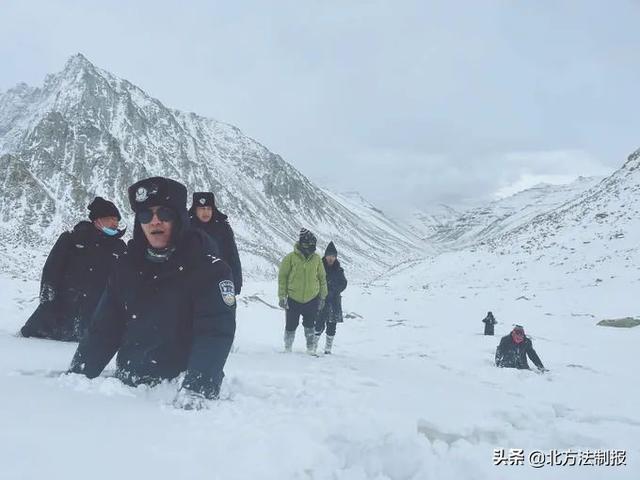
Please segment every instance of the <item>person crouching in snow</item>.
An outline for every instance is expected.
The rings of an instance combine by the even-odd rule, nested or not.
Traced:
[[[61,234],[52,249],[45,263],[42,274],[39,305],[21,329],[20,334],[24,337],[32,337],[66,341],[79,341],[88,327],[90,319],[103,292],[109,275],[118,257],[124,253],[126,246],[121,238],[125,232],[117,228],[121,219],[120,212],[113,203],[97,196],[89,205],[89,221],[81,221],[70,231]]]
[[[286,256],[282,261],[279,269],[278,288],[279,306],[286,310],[286,321],[284,338],[285,352],[291,352],[301,314],[302,316],[306,342],[307,353],[314,354],[315,334],[315,324],[319,310],[323,309],[327,295],[327,286],[326,275],[322,260],[319,255],[315,253],[317,240],[313,233],[303,228],[300,233],[299,240],[294,247],[294,251]]]
[[[541,372],[547,371],[533,347],[532,342],[526,335],[522,326],[516,325],[510,334],[503,337],[498,345],[495,356],[495,363],[497,367],[524,369],[530,369],[529,365],[527,361],[527,355]]]
[[[331,354],[332,345],[336,332],[337,323],[343,322],[341,294],[347,287],[347,281],[344,271],[337,258],[338,252],[333,242],[330,242],[325,251],[323,259],[323,263],[326,275],[328,293],[324,308],[319,311],[315,326],[315,340],[313,348],[315,353],[320,337],[326,326],[326,336],[324,354]]]
[[[87,334],[80,343],[71,363],[69,373],[81,374],[91,378],[98,377],[116,352],[116,377],[129,386],[147,385],[153,386],[166,379],[173,379],[186,372],[174,402],[175,407],[190,409],[206,408],[206,400],[217,398],[224,375],[223,370],[235,335],[235,290],[230,267],[211,253],[214,247],[208,235],[198,229],[191,228],[186,207],[187,191],[184,185],[171,179],[154,177],[139,181],[129,188],[129,202],[136,215],[133,236],[126,253],[117,261],[94,315]]]
[[[491,311],[489,311],[486,317],[482,320],[485,324],[484,331],[484,335],[488,335],[493,336],[494,334],[494,325],[498,323],[497,322],[493,315]]]

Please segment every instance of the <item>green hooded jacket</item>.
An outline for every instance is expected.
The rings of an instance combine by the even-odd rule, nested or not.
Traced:
[[[288,298],[300,303],[306,303],[312,300],[319,295],[321,299],[325,299],[328,294],[325,269],[321,258],[317,253],[312,254],[309,258],[305,258],[300,250],[297,242],[294,247],[294,251],[286,256],[281,263],[279,270],[278,287],[278,295],[279,299]]]

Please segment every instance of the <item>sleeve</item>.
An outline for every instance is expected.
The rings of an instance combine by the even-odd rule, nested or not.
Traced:
[[[502,339],[499,344],[496,350],[495,357],[495,365],[498,367],[502,367],[503,365],[504,349],[504,339]]]
[[[193,337],[186,375],[181,388],[201,394],[207,398],[217,398],[224,374],[223,369],[232,345],[236,329],[235,314],[236,310],[235,291],[230,268],[223,262],[216,258],[211,261],[204,262],[198,272],[194,277],[194,283],[191,288],[193,309]]]
[[[87,333],[81,340],[71,363],[69,373],[85,374],[89,379],[99,376],[119,348],[125,327],[125,313],[120,302],[116,299],[114,274],[109,277],[106,287],[95,310]]]
[[[532,341],[529,341],[527,347],[527,351],[526,349],[527,354],[531,360],[536,366],[537,367],[541,369],[545,367],[544,366],[541,361],[538,355],[532,345]]]
[[[287,297],[288,289],[287,290],[288,282],[288,278],[291,271],[291,264],[290,255],[286,255],[282,262],[279,269],[278,282],[278,298],[283,299]]]
[[[337,294],[339,294],[343,292],[347,287],[348,283],[344,272],[344,269],[340,268],[339,275],[339,280],[338,284],[336,288]]]
[[[43,269],[41,281],[40,302],[44,303],[48,301],[53,301],[58,294],[62,277],[64,272],[65,266],[68,262],[71,252],[72,245],[71,242],[71,234],[68,232],[64,232],[59,237],[48,256]]]
[[[229,225],[228,228],[228,239],[230,264],[231,270],[232,268],[233,279],[236,291],[236,295],[240,293],[243,283],[241,262],[240,261],[239,254],[233,231]]]
[[[328,288],[327,283],[326,272],[322,260],[318,260],[317,277],[319,282],[320,290],[320,299],[326,299],[328,295]]]

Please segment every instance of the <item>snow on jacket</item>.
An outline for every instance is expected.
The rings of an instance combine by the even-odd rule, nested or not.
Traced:
[[[530,368],[527,361],[527,355],[531,360],[538,368],[545,368],[532,345],[532,341],[526,336],[522,343],[518,344],[514,342],[510,334],[501,339],[496,351],[495,358],[496,366],[501,367],[509,368],[526,369]]]
[[[212,248],[210,237],[198,230],[189,229],[166,263],[154,263],[145,259],[143,250],[129,246],[129,250],[117,263],[98,306],[87,335],[82,340],[72,361],[70,371],[94,378],[101,373],[116,352],[117,377],[129,385],[154,384],[164,379],[171,379],[186,371],[182,387],[202,394],[208,398],[216,398],[224,375],[223,370],[235,333],[235,295],[231,271],[227,264],[211,254]]]

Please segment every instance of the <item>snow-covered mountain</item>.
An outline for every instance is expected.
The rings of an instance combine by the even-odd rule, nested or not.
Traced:
[[[410,220],[411,231],[427,241],[436,244],[444,250],[459,249],[491,241],[527,225],[539,215],[553,210],[570,201],[598,183],[602,179],[594,177],[581,177],[569,184],[561,185],[541,184],[502,199],[496,200],[486,205],[461,212],[444,205],[425,211],[414,212]]]
[[[338,245],[344,261],[356,275],[384,270],[404,257],[419,255],[419,240],[392,224],[370,216],[363,217],[333,195],[317,187],[287,162],[233,126],[196,115],[168,108],[131,83],[95,66],[80,54],[70,58],[61,72],[47,76],[42,87],[36,88],[21,84],[0,95],[0,218],[0,240],[12,262],[23,261],[34,251],[39,258],[60,232],[86,216],[86,206],[95,194],[114,200],[131,224],[126,197],[127,186],[140,179],[155,175],[167,176],[184,182],[190,190],[210,190],[215,191],[219,208],[229,215],[249,274],[271,274],[281,256],[290,250],[300,228],[304,226],[318,233],[320,248],[331,239]]]
[[[579,271],[593,271],[593,280],[604,281],[604,277],[613,278],[625,272],[637,271],[640,252],[638,241],[640,231],[640,149],[629,156],[623,166],[611,175],[574,198],[558,207],[535,217],[530,221],[492,240],[487,246],[493,251],[516,258],[534,256],[538,262],[559,268],[568,273]]]

